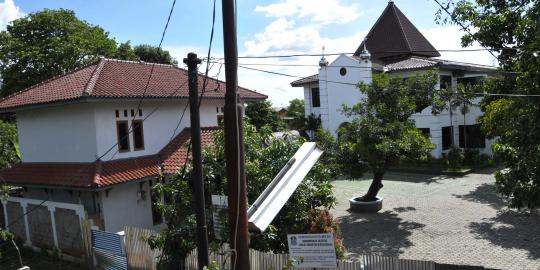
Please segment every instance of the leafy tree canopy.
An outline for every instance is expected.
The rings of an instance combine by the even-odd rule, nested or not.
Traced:
[[[138,58],[138,59],[146,62],[166,64],[178,64],[177,60],[171,56],[169,51],[158,48],[160,47],[144,44],[142,45],[138,45],[133,48],[134,53]]]
[[[12,167],[11,166],[16,163],[20,160],[20,156],[18,139],[17,130],[15,124],[7,122],[0,121],[0,169]]]
[[[265,126],[269,126],[273,131],[277,131],[284,128],[284,123],[278,116],[276,112],[272,107],[272,102],[266,100],[249,103],[245,109],[245,114],[248,118],[249,122],[258,129],[260,129]]]
[[[85,21],[78,19],[73,11],[64,9],[54,10],[45,9],[45,10],[29,14],[12,22],[5,31],[0,32],[0,73],[3,80],[1,95],[5,96],[27,87],[61,74],[66,73],[89,63],[95,62],[99,56],[128,60],[139,60],[150,62],[169,64],[177,64],[176,60],[172,58],[169,52],[150,45],[138,45],[132,48],[129,41],[117,45],[116,41],[101,27],[92,25]]]
[[[501,71],[509,71],[486,81],[478,91],[484,91],[490,93],[505,94],[540,95],[540,26],[538,22],[540,17],[540,2],[531,0],[515,1],[468,1],[463,0],[455,1],[450,0],[443,4],[451,10],[451,17],[440,16],[441,22],[457,22],[475,29],[473,33],[462,36],[462,44],[466,46],[476,40],[496,53]],[[510,198],[511,206],[535,208],[540,206],[540,176],[538,164],[540,164],[540,115],[540,104],[535,97],[497,96],[484,98],[482,105],[485,114],[480,119],[482,126],[488,135],[497,138],[497,142],[493,147],[495,156],[504,163],[508,169],[496,174],[496,183],[499,191]]]
[[[329,170],[324,163],[318,162],[297,189],[267,230],[262,233],[250,233],[251,247],[263,251],[287,252],[287,234],[293,233],[322,232],[334,232],[337,240],[338,255],[343,255],[344,249],[341,243],[337,226],[324,210],[333,207],[335,203],[335,198],[332,193]],[[151,244],[164,250],[163,265],[176,265],[189,252],[195,247],[195,215],[192,207],[191,172],[188,168],[180,172],[170,183],[157,185],[155,189],[165,196],[167,203],[160,205],[167,222],[167,229],[151,240]],[[248,183],[248,203],[253,203],[275,176],[299,148],[303,141],[290,138],[274,138],[269,127],[258,129],[248,123],[245,127],[246,159],[246,176]],[[224,147],[224,137],[221,131],[216,137],[213,146],[206,148],[203,153],[203,166],[207,205],[210,205],[210,195],[227,195]],[[216,241],[212,225],[209,225],[210,240]],[[228,239],[227,231],[221,239]],[[207,221],[213,220],[208,216]]]
[[[343,165],[352,161],[357,168],[361,168],[357,163],[363,163],[367,169],[371,170],[373,174],[373,181],[367,194],[362,197],[364,201],[374,201],[379,191],[382,187],[382,179],[387,169],[391,166],[397,165],[401,160],[415,160],[427,158],[430,151],[434,148],[430,141],[419,132],[410,118],[415,113],[429,105],[435,104],[437,99],[435,87],[438,81],[437,74],[433,72],[423,74],[418,74],[405,80],[399,77],[392,78],[386,73],[374,75],[371,85],[360,82],[359,86],[360,90],[365,97],[361,102],[351,107],[344,107],[344,112],[348,115],[354,117],[352,123],[345,126],[339,131],[338,145],[348,153],[344,155]]]
[[[0,32],[0,72],[3,79],[2,94],[4,96],[57,75],[70,71],[87,63],[94,61],[99,56],[113,56],[116,50],[116,42],[110,38],[105,30],[98,26],[94,26],[85,21],[79,20],[73,11],[63,9],[57,10],[46,9],[39,12],[31,13],[24,17],[16,20],[7,26],[7,30]]]
[[[303,117],[305,113],[304,105],[304,101],[300,99],[294,99],[290,101],[287,112],[288,116],[292,117],[297,118]]]

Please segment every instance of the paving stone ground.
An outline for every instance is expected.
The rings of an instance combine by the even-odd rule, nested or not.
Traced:
[[[489,171],[454,177],[401,173],[388,173],[383,181],[384,187],[378,194],[384,198],[382,211],[374,214],[358,214],[349,212],[348,199],[354,196],[361,195],[369,188],[370,179],[353,180],[340,180],[333,182],[338,203],[332,214],[340,221],[345,243],[351,258],[361,255],[375,255],[397,257],[404,259],[425,260],[451,264],[474,265],[499,269],[540,270],[540,214],[514,211],[506,208],[504,200],[495,193],[494,178]]]

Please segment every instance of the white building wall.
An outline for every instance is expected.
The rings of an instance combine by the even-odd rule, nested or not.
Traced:
[[[111,147],[114,148],[101,159],[105,161],[112,159],[126,158],[154,154],[160,151],[169,141],[186,127],[190,127],[190,114],[189,105],[186,109],[187,100],[180,100],[176,101],[144,101],[141,107],[142,111],[142,117],[136,113],[135,119],[144,119],[159,105],[159,109],[156,111],[143,122],[144,149],[135,151],[134,146],[133,134],[130,134],[130,151],[118,153],[117,138],[116,122],[120,120],[128,120],[129,126],[133,118],[130,114],[131,109],[136,110],[138,102],[109,103],[102,103],[95,109],[95,120],[98,156],[103,156]],[[214,126],[218,126],[216,106],[220,108],[224,106],[224,100],[206,100],[202,102],[200,109],[200,115],[201,127]],[[176,128],[185,108],[185,112],[182,121],[176,130]],[[120,117],[116,118],[115,110],[120,111]],[[123,110],[128,110],[128,117],[124,117]]]
[[[152,219],[151,205],[150,190],[148,182],[144,182],[142,185],[142,189],[145,193],[144,198],[139,198],[138,193],[141,189],[141,185],[138,183],[132,183],[124,184],[112,187],[109,191],[100,191],[100,196],[102,205],[102,209],[105,231],[118,232],[124,230],[124,226],[129,226],[152,229],[154,227]]]
[[[330,130],[333,135],[343,122],[351,122],[350,118],[343,115],[342,110],[343,105],[351,106],[358,103],[363,97],[359,90],[355,85],[360,81],[367,83],[371,83],[372,73],[371,68],[371,63],[361,63],[356,59],[343,55],[339,57],[327,67],[319,69],[319,84],[321,99],[321,105],[320,112],[323,128]],[[435,157],[440,157],[445,150],[442,149],[442,127],[454,125],[454,141],[457,146],[459,142],[459,125],[469,125],[477,123],[477,119],[483,114],[478,105],[476,105],[470,107],[464,120],[460,108],[454,109],[452,113],[452,123],[450,123],[450,114],[448,110],[445,110],[436,115],[431,114],[432,107],[428,107],[420,113],[414,114],[410,119],[414,121],[417,128],[430,128],[430,141],[437,147],[430,153]],[[304,90],[305,110],[306,116],[317,111],[311,104],[311,90],[312,86],[305,86]],[[418,70],[416,71],[391,72],[390,76],[408,77],[420,73],[427,72],[424,70]],[[438,75],[448,75],[452,76],[452,85],[457,86],[457,77],[449,70],[440,70]],[[480,149],[480,152],[491,155],[491,147],[493,140],[486,139],[486,148]],[[458,76],[464,78],[481,76],[486,77],[488,74],[466,73]],[[342,76],[339,71],[341,67],[345,67],[347,70],[346,76]],[[437,84],[435,89],[439,89],[439,84]],[[479,104],[479,98],[474,104]]]
[[[413,115],[410,119],[414,121],[417,128],[430,128],[430,141],[437,147],[430,153],[434,157],[439,158],[443,153],[449,150],[442,150],[442,127],[453,126],[454,134],[454,144],[459,147],[459,126],[476,124],[479,117],[483,115],[483,113],[478,105],[482,99],[478,98],[473,101],[473,105],[469,107],[469,112],[466,113],[464,119],[461,108],[454,108],[452,112],[452,118],[450,115],[450,111],[447,109],[436,115],[432,115],[432,107],[428,107],[421,112]],[[408,77],[427,72],[424,70],[416,71],[392,72],[390,76]],[[493,140],[486,139],[486,147],[478,150],[482,153],[490,155],[492,154],[491,147]],[[451,71],[447,70],[440,70],[438,75],[445,75],[452,76],[452,85],[454,88],[457,84],[457,77],[453,75]],[[487,74],[469,73],[471,74],[462,74],[461,78],[482,76],[487,78]],[[438,83],[435,89],[439,89],[440,84]]]
[[[21,111],[16,114],[19,140],[20,144],[21,158],[23,162],[88,162],[93,161],[96,155],[96,151],[95,124],[93,120],[94,108],[93,104],[74,104],[63,106]]]
[[[143,122],[144,150],[134,151],[132,134],[130,134],[130,151],[118,154],[116,121],[121,120],[128,120],[130,125],[133,118],[129,112],[137,109],[138,101],[121,102],[116,101],[76,104],[22,111],[17,113],[17,120],[18,134],[21,147],[22,162],[92,162],[112,148],[101,160],[106,161],[112,159],[124,158],[155,154],[165,146],[170,140],[174,136],[190,125],[190,114],[189,107],[186,108],[187,100],[178,100],[174,101],[144,101],[141,107],[143,114],[140,118],[137,113],[135,119],[143,119],[157,107],[160,108]],[[216,107],[224,107],[224,100],[206,100],[201,103],[200,114],[201,127],[218,126]],[[175,129],[185,107],[184,117],[175,133]],[[123,110],[128,110],[128,117],[124,117]],[[115,110],[119,110],[120,117],[116,118]]]
[[[358,103],[363,97],[357,86],[360,81],[367,83],[371,83],[372,76],[371,65],[370,61],[364,62],[354,58],[345,55],[341,55],[326,67],[319,69],[319,81],[321,96],[321,117],[323,128],[328,129],[335,135],[337,130],[342,123],[351,121],[351,118],[343,114],[342,109],[343,105],[352,106]],[[341,67],[346,69],[346,74],[341,76],[340,72]]]

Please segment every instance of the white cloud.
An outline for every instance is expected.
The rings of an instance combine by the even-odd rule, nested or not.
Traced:
[[[283,18],[293,16],[299,18],[311,17],[311,21],[315,23],[322,24],[347,23],[355,20],[361,15],[357,4],[345,5],[340,3],[339,0],[283,0],[285,1],[264,6],[256,6],[255,11],[263,13],[268,17]]]
[[[5,30],[7,25],[12,21],[25,15],[24,14],[21,10],[20,7],[16,6],[13,0],[6,0],[2,3],[0,3],[0,31]]]
[[[361,31],[351,35],[332,39],[321,36],[316,26],[310,25],[297,26],[293,20],[280,18],[268,25],[263,32],[254,35],[253,39],[245,43],[246,50],[239,54],[244,55],[271,55],[294,54],[321,54],[321,47],[325,46],[327,53],[353,53],[366,35],[368,31]],[[268,74],[255,71],[251,71],[239,68],[239,81],[241,85],[260,91],[268,95],[275,106],[285,106],[292,98],[303,98],[302,88],[292,88],[289,83],[297,78]],[[249,66],[270,71],[300,76],[308,76],[318,72],[317,66],[320,56],[314,57],[277,58],[262,59],[239,59],[240,63],[262,63],[278,66]],[[463,34],[457,26],[438,26],[432,28],[420,29],[426,38],[438,49],[462,49],[460,41]],[[493,57],[486,51],[476,51],[474,52],[441,52],[441,59],[488,65],[494,65]],[[473,44],[472,49],[482,48],[479,44]],[[291,65],[313,65],[315,66],[282,66]],[[337,56],[332,56],[327,59],[331,61]]]
[[[442,26],[426,29],[421,29],[422,34],[426,37],[435,48],[439,50],[451,50],[474,49],[484,49],[477,41],[471,47],[463,48],[461,46],[461,38],[464,34],[458,26]],[[440,54],[442,59],[478,64],[489,65],[493,65],[497,63],[495,58],[487,51],[451,52],[446,52],[442,51]]]

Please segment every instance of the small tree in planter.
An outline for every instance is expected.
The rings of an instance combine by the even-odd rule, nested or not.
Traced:
[[[378,211],[382,206],[382,202],[378,195],[379,190],[383,187],[382,180],[388,168],[397,165],[403,160],[417,160],[426,159],[434,147],[426,137],[416,128],[414,123],[409,119],[413,114],[421,111],[429,106],[433,106],[435,113],[441,105],[435,87],[438,78],[435,73],[430,72],[422,75],[418,74],[409,78],[392,78],[385,73],[374,75],[371,85],[360,82],[359,88],[365,97],[361,102],[351,107],[344,107],[344,114],[354,117],[352,123],[344,128],[341,143],[347,144],[350,152],[358,157],[353,159],[363,163],[373,174],[373,180],[366,194],[362,196],[351,199],[351,210],[362,210],[360,204],[367,203],[367,211]],[[369,204],[376,201],[378,204]]]

